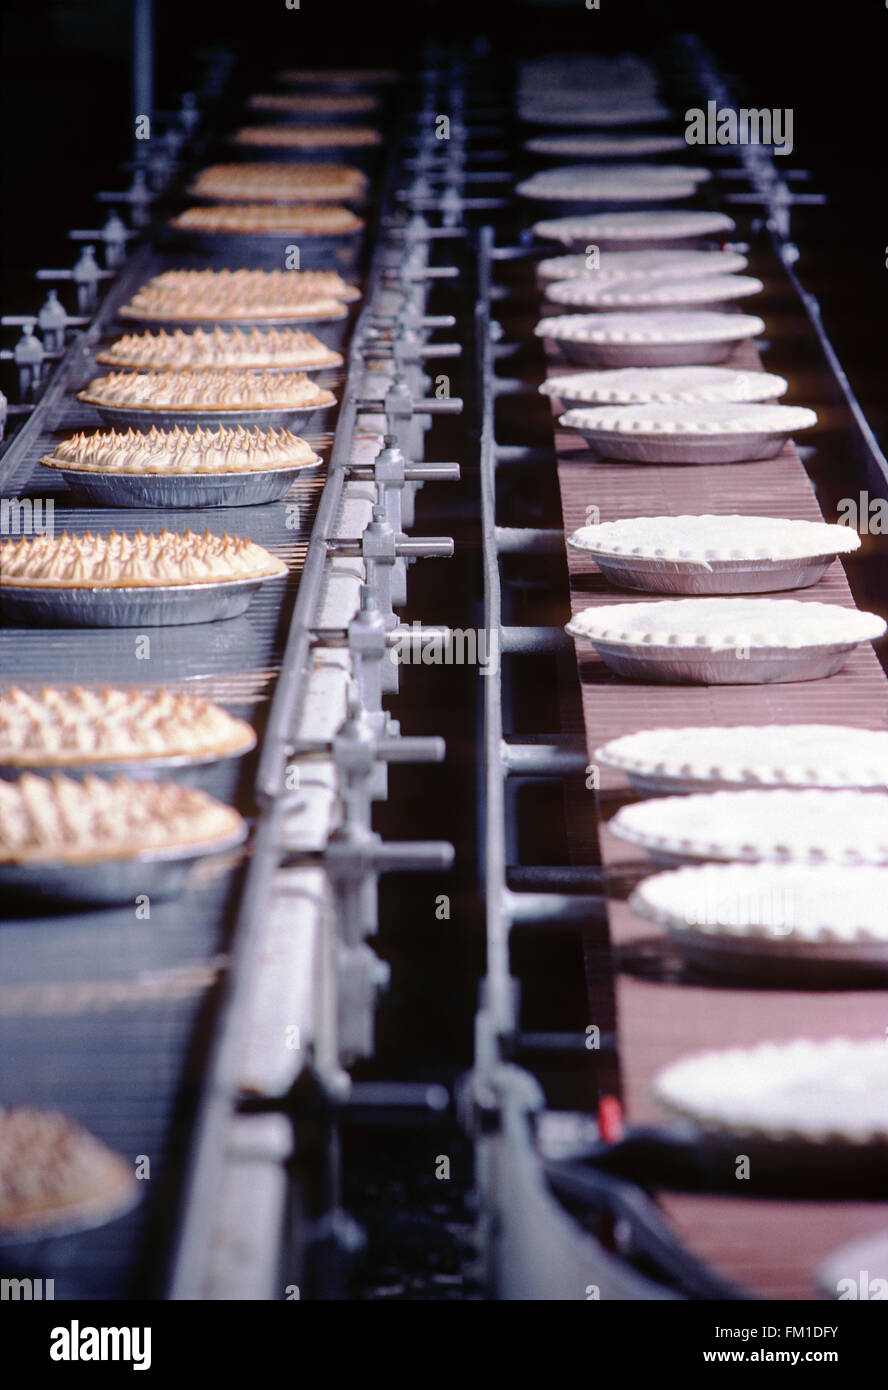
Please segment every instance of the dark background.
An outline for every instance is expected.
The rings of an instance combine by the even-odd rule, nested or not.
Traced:
[[[830,206],[800,215],[794,230],[804,250],[799,273],[822,301],[824,316],[867,412],[884,436],[888,415],[882,403],[882,325],[888,304],[887,225],[883,214],[885,65],[888,9],[880,0],[850,0],[829,7],[751,0],[735,6],[642,0],[600,0],[601,10],[587,11],[583,0],[544,4],[450,0],[406,6],[391,0],[305,0],[298,11],[287,10],[285,0],[197,3],[157,0],[156,106],[167,108],[195,78],[195,51],[216,43],[231,44],[238,54],[242,81],[262,84],[279,64],[362,64],[378,62],[409,68],[424,35],[487,37],[503,62],[552,49],[649,49],[681,31],[700,32],[728,72],[741,78],[736,91],[753,105],[794,108],[794,150],[787,163],[813,171],[811,187],[829,194]],[[3,214],[0,220],[0,313],[34,312],[45,293],[31,278],[36,266],[68,266],[74,260],[66,229],[99,225],[105,215],[92,198],[95,189],[124,187],[117,165],[131,150],[129,3],[116,0],[7,0],[0,25]],[[3,329],[2,346],[11,346],[16,332]],[[0,384],[11,387],[9,369],[2,370]]]

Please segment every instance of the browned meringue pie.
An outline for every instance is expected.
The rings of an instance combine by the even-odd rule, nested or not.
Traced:
[[[112,430],[77,434],[55,445],[54,454],[41,459],[42,464],[62,470],[111,474],[195,475],[258,472],[314,466],[320,461],[307,441],[287,430],[222,426],[216,429],[200,428],[191,430],[183,428],[116,431]]]
[[[311,369],[330,368],[342,365],[342,356],[328,347],[308,331],[288,328],[248,329],[215,327],[208,330],[197,328],[189,333],[181,329],[125,335],[96,354],[96,361],[105,365],[143,369],[180,371],[186,369],[215,370],[233,368],[248,369],[297,368]]]
[[[86,764],[185,757],[196,759],[229,757],[249,750],[256,742],[252,727],[206,699],[166,689],[153,690],[48,686],[36,692],[12,686],[0,692],[0,765],[27,770],[43,768],[72,769]]]
[[[51,863],[86,864],[134,857],[144,852],[207,847],[242,835],[245,823],[237,811],[199,790],[169,781],[143,781],[122,777],[111,779],[88,775],[81,781],[58,774],[48,778],[25,772],[13,782],[0,781],[0,864]]]
[[[324,203],[294,204],[267,203],[229,204],[192,206],[171,220],[170,226],[181,231],[238,235],[274,234],[300,236],[347,235],[361,231],[364,221],[342,205]]]
[[[198,196],[221,200],[248,201],[323,201],[332,202],[364,197],[368,180],[361,170],[346,164],[334,163],[313,163],[270,162],[266,163],[222,163],[210,166],[201,171],[187,190]]]
[[[200,323],[214,321],[338,318],[346,315],[344,305],[360,297],[360,292],[334,271],[192,270],[179,269],[165,272],[148,280],[118,312],[119,318]]]
[[[77,394],[79,400],[93,405],[146,410],[213,412],[271,409],[296,409],[319,408],[331,405],[336,398],[303,373],[262,373],[232,368],[221,368],[215,371],[188,371],[113,372],[104,377],[96,378]]]
[[[288,572],[286,564],[246,536],[216,535],[207,530],[202,536],[191,531],[171,532],[164,528],[161,532],[145,534],[140,530],[133,535],[112,531],[107,535],[81,534],[16,540],[0,543],[0,581],[3,587],[37,587],[51,589],[144,588],[231,582],[239,580],[283,576]]]
[[[105,1221],[129,1208],[137,1198],[139,1185],[130,1164],[63,1113],[24,1106],[0,1109],[0,1234],[24,1236],[60,1231]]]
[[[343,125],[294,124],[286,125],[266,125],[240,128],[232,138],[232,143],[242,146],[297,148],[334,148],[338,147],[359,148],[375,147],[382,143],[381,133],[372,127]]]

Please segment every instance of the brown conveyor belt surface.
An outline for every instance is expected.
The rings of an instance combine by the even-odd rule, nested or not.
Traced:
[[[625,1112],[632,1124],[664,1119],[650,1099],[652,1077],[664,1066],[687,1053],[796,1037],[883,1036],[888,1018],[888,990],[834,991],[779,990],[703,982],[687,973],[665,935],[630,912],[624,898],[633,879],[655,867],[634,848],[610,834],[603,824],[630,795],[625,780],[602,770],[598,803],[601,861],[618,881],[607,911],[616,968],[616,998],[619,1054]],[[577,643],[577,662],[589,760],[606,739],[647,728],[699,724],[838,722],[873,728],[888,727],[888,687],[879,661],[868,643],[856,649],[844,671],[823,680],[767,686],[675,686],[627,681],[612,674],[587,643]],[[885,1228],[888,1208],[880,1203],[787,1201],[664,1194],[661,1205],[686,1246],[725,1276],[760,1297],[801,1299],[821,1296],[812,1278],[816,1263],[839,1245]],[[799,455],[790,443],[774,460],[730,465],[650,465],[594,461],[579,434],[555,426],[555,439],[565,535],[587,522],[587,505],[596,504],[601,522],[634,515],[734,512],[822,520],[821,511]],[[590,605],[650,600],[654,596],[611,588],[588,556],[567,548],[572,613]],[[837,562],[816,586],[778,596],[855,606],[842,566]],[[728,365],[757,370],[762,367],[756,349],[748,343],[735,351]],[[550,371],[570,370],[552,361]]]

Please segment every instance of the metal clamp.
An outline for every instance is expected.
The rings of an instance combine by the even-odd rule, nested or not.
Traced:
[[[104,279],[113,278],[113,271],[100,268],[95,259],[95,246],[90,244],[84,247],[73,268],[69,270],[39,269],[36,273],[36,278],[43,281],[60,280],[69,280],[74,282],[77,291],[78,307],[82,314],[93,310],[97,304],[99,283]]]

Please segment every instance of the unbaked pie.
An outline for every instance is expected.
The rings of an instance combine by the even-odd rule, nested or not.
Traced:
[[[251,726],[204,698],[168,690],[117,689],[106,686],[99,689],[46,687],[36,692],[12,686],[0,691],[0,766],[33,771],[49,767],[64,771],[87,765],[182,758],[198,761],[236,756],[251,750],[256,741]]]
[[[198,328],[190,332],[179,330],[125,335],[96,354],[96,361],[104,365],[143,369],[178,371],[189,369],[213,370],[235,368],[245,369],[284,368],[310,370],[336,367],[342,364],[342,356],[329,348],[308,331],[287,328],[249,329],[215,327],[209,330]]]
[[[562,426],[579,431],[596,454],[642,462],[723,463],[774,457],[790,437],[817,424],[817,415],[809,409],[776,404],[712,402],[708,403],[656,403],[572,408],[559,418]]]
[[[21,1105],[0,1110],[0,1234],[6,1237],[23,1238],[67,1232],[108,1221],[132,1207],[138,1199],[140,1185],[130,1164],[73,1120],[58,1112]]]
[[[231,427],[161,430],[153,427],[147,431],[101,431],[90,434],[80,433],[56,444],[52,455],[40,460],[44,465],[64,470],[109,474],[138,474],[179,475],[257,472],[313,466],[319,461],[311,446],[302,438],[285,429],[271,429]]]
[[[572,362],[602,366],[693,365],[723,361],[737,344],[764,332],[765,324],[759,317],[740,313],[693,310],[685,311],[564,314],[541,319],[534,330],[536,335],[554,344]]]
[[[606,251],[600,254],[596,268],[589,268],[586,253],[572,253],[544,259],[537,263],[536,274],[541,287],[546,287],[556,282],[582,280],[598,285],[611,285],[640,280],[688,280],[703,276],[727,276],[744,270],[747,265],[746,257],[732,250],[696,250],[658,249],[656,250]]]
[[[215,164],[202,170],[188,188],[189,193],[219,201],[287,201],[300,203],[308,201],[336,202],[364,197],[367,187],[367,178],[361,170],[345,164],[333,163],[246,163]]]
[[[519,101],[519,116],[522,121],[539,125],[579,127],[587,126],[613,127],[660,123],[672,119],[672,112],[658,100],[634,99],[628,94],[621,98],[615,93],[610,101],[597,101],[583,93],[556,92],[550,95],[537,94]]]
[[[545,296],[551,303],[573,307],[609,311],[655,309],[661,307],[692,307],[727,303],[761,293],[764,287],[761,281],[754,277],[736,274],[706,275],[674,280],[661,277],[637,278],[626,281],[600,282],[592,278],[580,277],[550,284],[546,287]]]
[[[540,319],[535,329],[536,336],[566,342],[617,344],[651,343],[680,345],[705,341],[739,341],[763,332],[765,325],[757,316],[700,311],[633,314],[610,313],[589,315],[569,314]]]
[[[175,230],[203,234],[250,235],[280,234],[305,237],[350,235],[360,231],[364,225],[362,220],[345,207],[334,204],[302,204],[255,203],[251,204],[215,204],[190,207],[169,222]]]
[[[542,393],[554,398],[567,407],[601,404],[629,405],[653,402],[672,403],[748,402],[772,399],[787,392],[788,384],[782,377],[768,373],[713,366],[677,366],[663,368],[635,367],[549,376],[538,388]]]
[[[519,196],[545,201],[609,202],[678,200],[693,197],[702,183],[712,177],[710,171],[701,167],[685,166],[628,164],[600,168],[593,166],[574,166],[541,171],[518,183],[515,190]]]
[[[76,865],[131,858],[148,851],[192,850],[242,838],[245,823],[237,811],[200,790],[174,782],[86,776],[80,781],[56,773],[50,778],[24,773],[14,781],[0,781],[0,864],[62,863]]]
[[[837,555],[854,551],[861,544],[858,535],[850,527],[817,522],[735,514],[731,515],[691,515],[626,518],[582,527],[568,538],[569,546],[589,553],[609,581],[624,587],[669,594],[750,593],[807,586],[818,581]]]
[[[287,565],[246,536],[204,534],[171,532],[164,528],[161,532],[145,534],[140,530],[133,535],[112,531],[106,535],[85,534],[12,540],[0,544],[0,583],[4,588],[28,587],[76,589],[117,588],[144,588],[221,583],[239,580],[287,575]]]
[[[624,774],[637,791],[662,793],[703,790],[781,787],[872,790],[888,790],[888,732],[836,725],[788,724],[755,726],[665,728],[645,730],[612,739],[596,751],[595,760]]]
[[[259,93],[251,96],[247,102],[247,107],[252,110],[281,113],[309,117],[343,116],[370,113],[379,106],[379,99],[371,94],[352,93],[332,94],[314,93],[309,95],[294,93]]]
[[[883,1037],[861,1040],[845,1038],[804,1039],[707,1052],[685,1057],[660,1071],[654,1081],[654,1097],[666,1110],[706,1132],[738,1138],[745,1135],[766,1140],[857,1146],[888,1143],[888,1051]]]
[[[707,210],[688,209],[614,212],[583,216],[571,216],[538,221],[533,227],[534,234],[538,239],[556,241],[574,250],[585,250],[587,245],[610,247],[654,244],[705,237],[726,236],[736,228],[733,220],[725,214]]]
[[[232,143],[244,147],[275,147],[300,149],[347,148],[364,149],[379,146],[383,141],[379,131],[368,126],[323,124],[294,124],[270,125],[243,127],[232,136]]]
[[[842,668],[856,644],[875,641],[886,632],[886,622],[878,615],[830,604],[771,598],[693,598],[594,606],[577,613],[566,627],[571,636],[588,640],[611,670],[634,679],[674,682],[748,684],[813,679],[829,675]]]
[[[539,136],[525,141],[525,147],[530,153],[552,157],[600,159],[605,158],[624,158],[682,152],[686,151],[687,146],[683,136],[654,133],[640,133],[612,134],[591,133],[587,134]]]
[[[145,410],[215,412],[255,410],[299,410],[325,407],[334,403],[334,396],[303,373],[257,372],[232,368],[223,368],[216,371],[197,370],[130,372],[116,372],[93,380],[78,393],[78,399],[92,405]]]
[[[608,823],[609,832],[645,850],[658,861],[671,864],[689,861],[733,861],[837,865],[848,867],[888,865],[888,794],[877,791],[835,790],[755,789],[720,791],[648,799],[622,807]]]
[[[307,319],[345,316],[344,305],[360,297],[360,293],[335,271],[200,270],[180,270],[165,272],[148,280],[118,312],[120,318],[201,323],[208,321]]]

